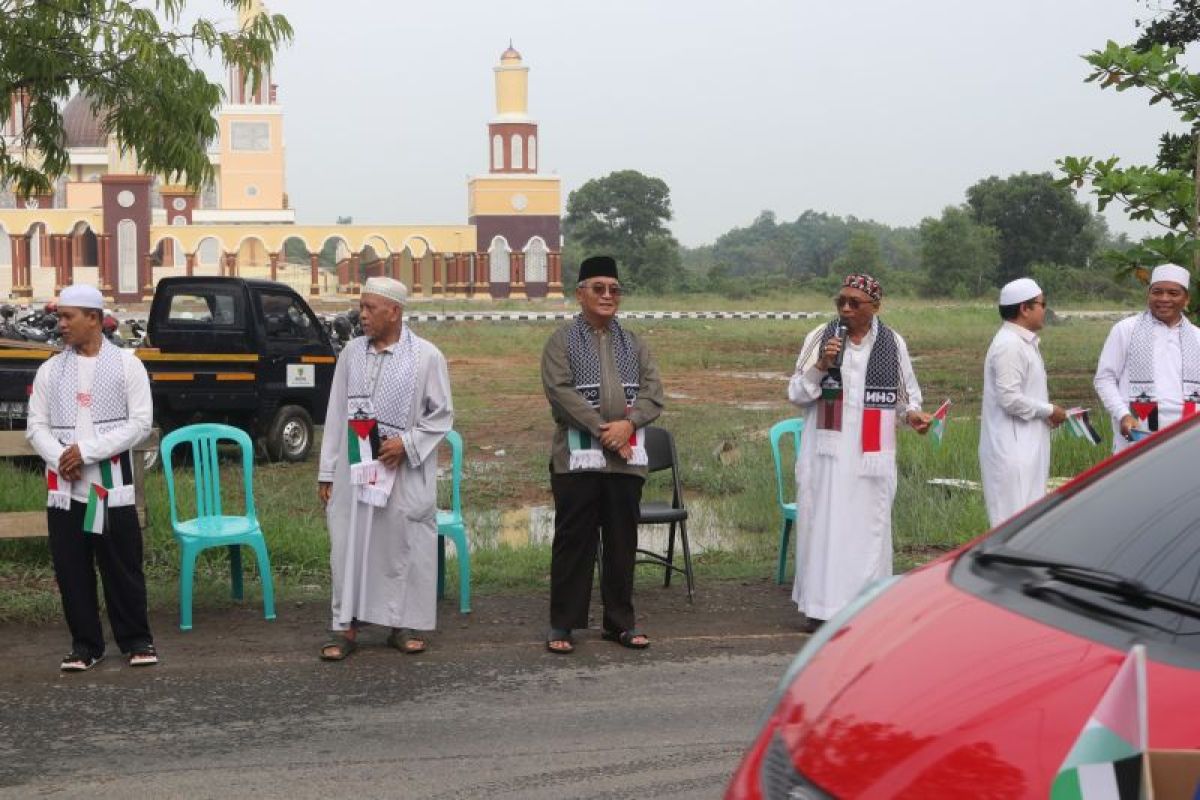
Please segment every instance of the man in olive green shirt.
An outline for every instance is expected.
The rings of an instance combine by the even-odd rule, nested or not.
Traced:
[[[621,296],[615,260],[607,256],[594,256],[581,263],[576,296],[582,312],[552,335],[544,348],[541,367],[543,384],[556,425],[552,446],[551,483],[555,501],[555,534],[552,549],[549,651],[564,654],[574,651],[571,629],[586,628],[597,542],[603,540],[601,583],[604,637],[636,650],[649,646],[649,638],[636,630],[632,596],[640,497],[647,470],[642,429],[658,417],[663,407],[663,393],[658,371],[644,343],[615,320]]]

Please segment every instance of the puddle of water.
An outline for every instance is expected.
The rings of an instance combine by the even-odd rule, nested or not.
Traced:
[[[519,547],[552,542],[554,531],[554,511],[552,506],[533,506],[524,508],[503,510],[464,511],[469,543],[472,551],[505,545]],[[688,524],[689,542],[694,555],[709,549],[720,550],[738,549],[741,533],[721,520],[716,508],[711,504],[702,500],[694,500],[687,503],[689,514]],[[662,553],[666,551],[669,527],[665,525],[639,526],[638,547]],[[677,556],[682,552],[677,531],[675,549]]]

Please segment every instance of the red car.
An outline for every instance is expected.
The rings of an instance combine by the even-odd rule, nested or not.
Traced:
[[[975,541],[919,570],[876,584],[812,636],[788,670],[758,736],[732,778],[725,797],[806,800],[825,798],[1047,798],[1056,773],[1132,644],[1146,645],[1150,748],[1200,749],[1200,417],[1191,417],[1109,459]]]

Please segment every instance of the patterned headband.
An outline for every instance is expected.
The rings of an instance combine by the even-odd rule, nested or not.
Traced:
[[[861,291],[868,295],[873,302],[880,302],[882,295],[882,290],[878,281],[870,275],[863,273],[855,273],[846,276],[843,281],[843,287],[853,288]]]

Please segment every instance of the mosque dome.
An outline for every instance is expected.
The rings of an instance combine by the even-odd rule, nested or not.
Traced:
[[[522,60],[521,54],[513,47],[511,39],[508,48],[501,54],[501,62],[506,63],[521,62]]]
[[[78,93],[64,106],[62,114],[67,148],[84,147],[104,147],[107,143],[107,134],[103,131],[101,116],[92,111],[90,97],[84,93]]]

